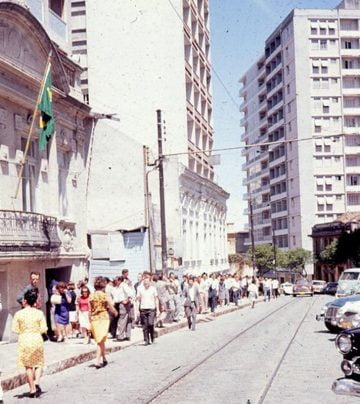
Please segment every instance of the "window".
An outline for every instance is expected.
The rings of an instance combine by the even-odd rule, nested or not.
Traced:
[[[287,94],[290,94],[290,84],[288,84],[287,87]]]
[[[328,72],[328,67],[326,66],[322,66],[321,69],[321,73],[323,74],[327,74]]]
[[[327,48],[327,40],[320,40],[320,49],[322,50],[326,50]]]
[[[313,27],[311,27],[311,35],[317,35],[317,28]]]
[[[320,211],[324,211],[324,204],[318,204],[317,206],[317,210]]]
[[[322,146],[320,145],[316,145],[315,147],[315,151],[319,153],[323,152],[322,151]]]
[[[329,107],[330,106],[325,106],[324,104],[323,109],[323,113],[329,113],[330,112]]]
[[[324,148],[324,152],[328,153],[331,152],[331,146],[329,145],[325,145]]]
[[[36,212],[36,187],[38,179],[36,173],[36,169],[38,149],[38,145],[37,141],[31,141],[29,147],[28,152],[24,166],[23,176],[22,181],[22,207],[24,211],[32,212]],[[21,138],[21,148],[23,152],[25,150],[26,140],[25,138]]]
[[[335,28],[329,28],[329,35],[335,35]]]
[[[326,184],[325,187],[325,191],[330,192],[332,191],[332,185],[330,184]]]
[[[312,69],[313,74],[318,74],[320,73],[320,69],[319,66],[313,66]]]
[[[49,0],[49,8],[56,14],[60,17],[62,18],[63,17],[64,9],[64,0]]]
[[[360,184],[359,179],[360,178],[356,175],[351,175],[349,178],[349,185],[354,186],[356,186]]]
[[[336,195],[336,200],[342,200],[342,195]]]
[[[352,69],[353,67],[353,61],[351,60],[344,60],[344,68],[347,69]]]
[[[332,78],[331,81],[332,84],[337,84],[338,83],[338,79],[336,78]]]
[[[326,204],[326,211],[333,211],[333,204]]]
[[[286,74],[289,75],[290,73],[290,68],[287,64],[286,69]]]
[[[59,216],[68,216],[69,212],[69,205],[67,189],[67,181],[69,169],[70,159],[70,153],[60,150],[58,152],[58,181],[59,203]]]
[[[345,49],[351,49],[352,48],[352,44],[351,41],[345,41]]]
[[[320,35],[326,35],[326,28],[320,28]]]
[[[313,89],[320,89],[320,79],[319,79],[315,78],[317,79],[313,79]]]

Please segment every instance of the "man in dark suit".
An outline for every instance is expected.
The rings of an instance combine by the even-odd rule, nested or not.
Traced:
[[[200,299],[199,286],[194,283],[194,277],[190,276],[188,279],[188,284],[186,288],[184,288],[184,304],[185,314],[187,318],[188,322],[188,328],[195,332],[196,320],[196,316],[200,308]]]

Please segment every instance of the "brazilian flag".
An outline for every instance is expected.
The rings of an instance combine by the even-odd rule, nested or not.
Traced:
[[[38,105],[38,109],[40,112],[40,117],[39,124],[40,128],[39,141],[39,147],[40,151],[45,150],[46,146],[48,142],[55,130],[55,121],[53,112],[52,101],[52,83],[51,64],[50,64],[45,77],[43,90],[42,94],[41,99]]]

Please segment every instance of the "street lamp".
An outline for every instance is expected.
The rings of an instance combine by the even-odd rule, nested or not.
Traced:
[[[274,263],[274,268],[275,276],[277,279],[277,256],[276,245],[275,230],[273,226],[272,227],[272,239],[273,245]]]
[[[253,213],[253,205],[252,196],[250,192],[249,202],[250,214],[250,234],[251,238],[252,254],[252,261],[253,275],[254,277],[256,272],[255,255],[255,251],[254,232]]]

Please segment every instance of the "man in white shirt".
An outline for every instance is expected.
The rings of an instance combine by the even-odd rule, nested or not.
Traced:
[[[218,295],[219,284],[219,280],[217,279],[217,275],[213,273],[212,275],[211,273],[211,282],[209,290],[209,297],[211,308],[211,312],[214,313],[217,305]]]
[[[276,300],[279,296],[278,287],[279,289],[279,281],[277,279],[273,279],[272,282],[272,292],[273,298],[276,298]]]
[[[200,309],[201,313],[207,313],[208,311],[208,293],[209,287],[210,285],[208,281],[208,277],[206,273],[203,273],[199,284],[200,302]]]
[[[188,279],[188,287],[184,291],[184,304],[185,314],[187,318],[188,322],[188,328],[195,332],[196,319],[196,315],[199,309],[200,305],[200,296],[198,284],[194,284],[194,277],[190,276]]]
[[[122,276],[119,279],[120,284],[117,289],[116,294],[116,298],[119,303],[119,318],[117,330],[117,341],[130,341],[131,337],[132,321],[131,310],[133,306],[133,292],[127,283],[127,279]]]
[[[159,304],[157,292],[155,287],[150,285],[150,280],[147,276],[143,281],[141,286],[137,289],[137,300],[139,301],[140,317],[143,330],[144,339],[145,345],[149,345],[154,342],[154,324],[156,315],[156,311],[159,312]]]

